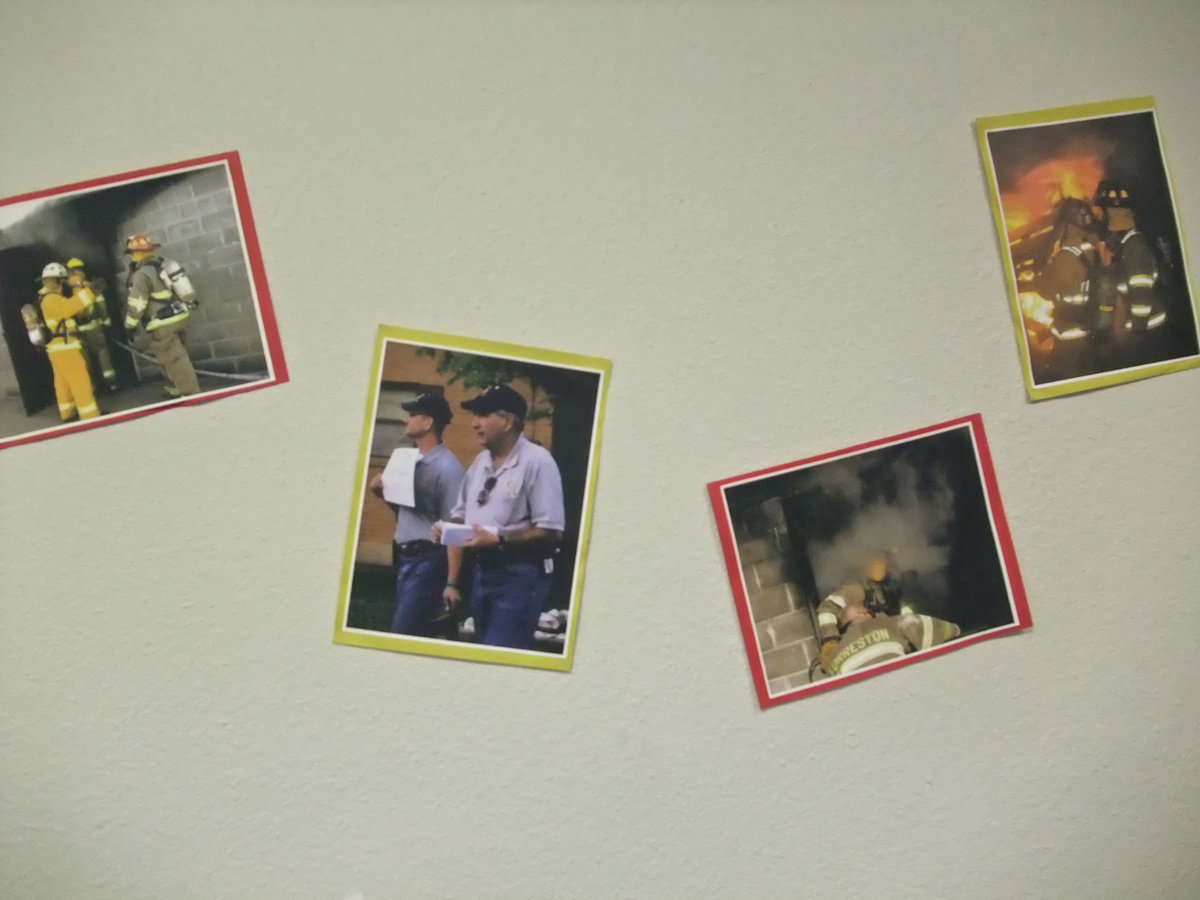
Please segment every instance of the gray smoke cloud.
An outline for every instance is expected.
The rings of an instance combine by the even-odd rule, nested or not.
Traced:
[[[39,200],[26,202],[7,207],[0,207],[0,249],[9,247],[33,244],[40,242],[52,243],[61,235],[63,228],[57,216],[62,202]]]
[[[862,456],[823,465],[813,473],[813,480],[828,493],[836,495],[857,508],[849,527],[830,542],[810,541],[807,548],[817,585],[822,596],[848,582],[862,578],[867,557],[882,550],[890,552],[896,574],[913,571],[917,574],[914,585],[925,601],[921,606],[930,609],[943,606],[947,598],[946,570],[949,558],[948,540],[955,513],[954,493],[940,469],[924,473],[924,487],[919,492],[918,485],[922,475],[910,462],[900,459],[892,467],[898,488],[894,500],[865,502],[862,471],[868,463]]]
[[[53,253],[46,261],[65,262],[70,256],[81,255],[86,251],[88,256],[105,252],[86,232],[77,213],[66,200],[48,200],[18,205],[16,213],[12,214],[12,220],[0,227],[0,249],[23,246],[46,246],[55,248],[57,259]]]

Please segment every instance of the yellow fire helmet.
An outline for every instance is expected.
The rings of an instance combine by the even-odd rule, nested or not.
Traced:
[[[886,578],[888,571],[888,562],[886,556],[882,554],[876,554],[869,558],[867,564],[867,577],[873,581],[882,581]]]

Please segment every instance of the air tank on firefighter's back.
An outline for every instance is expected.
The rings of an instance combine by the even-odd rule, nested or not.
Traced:
[[[189,277],[181,265],[174,260],[164,258],[160,271],[177,298],[190,306],[195,305],[196,301],[196,291]]]

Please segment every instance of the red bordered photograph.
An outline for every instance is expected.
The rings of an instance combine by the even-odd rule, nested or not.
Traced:
[[[980,417],[976,415],[708,484],[757,697],[763,708],[882,673],[974,643],[1030,627],[1031,620]]]
[[[0,449],[286,382],[287,374],[239,158],[231,152],[48,189],[0,200],[0,325],[5,349],[0,355]]]

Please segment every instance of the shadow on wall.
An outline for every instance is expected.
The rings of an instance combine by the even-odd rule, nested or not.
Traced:
[[[30,343],[20,310],[23,305],[38,302],[39,277],[45,261],[51,258],[52,248],[42,243],[0,250],[0,329],[3,333],[7,354],[0,358],[0,399],[19,394],[25,413],[29,415],[54,403],[53,377],[47,354]]]
[[[86,263],[90,276],[104,278],[112,321],[108,336],[124,341],[123,320],[129,259],[123,252],[128,235],[142,233],[161,245],[160,254],[184,265],[196,289],[200,306],[190,315],[185,345],[196,368],[218,373],[265,376],[267,365],[256,300],[252,290],[228,173],[222,164],[199,169],[91,191],[71,198],[46,201],[16,223],[0,231],[0,322],[8,351],[0,362],[0,392],[19,391],[27,413],[33,413],[53,402],[52,376],[43,358],[29,347],[19,310],[24,303],[37,303],[37,277],[45,263],[79,257]],[[162,378],[156,366],[114,346],[114,359],[121,379],[142,381]]]

